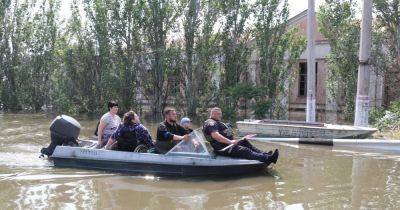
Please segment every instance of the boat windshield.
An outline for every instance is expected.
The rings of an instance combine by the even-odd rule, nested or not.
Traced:
[[[179,143],[170,150],[166,155],[190,156],[197,156],[206,157],[204,156],[212,157],[214,156],[212,151],[213,151],[210,146],[203,134],[203,133],[200,128],[193,131],[193,132],[189,134],[189,138],[188,140],[184,140]]]

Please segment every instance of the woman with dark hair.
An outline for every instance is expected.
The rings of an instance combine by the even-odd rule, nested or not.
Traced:
[[[136,147],[140,144],[146,145],[148,149],[153,149],[154,147],[151,136],[149,132],[140,122],[138,115],[134,111],[130,111],[125,113],[123,119],[123,124],[119,126],[115,133],[111,136],[105,148],[108,149],[116,149],[122,151],[134,151]]]
[[[101,148],[105,145],[112,134],[116,131],[118,127],[121,123],[121,118],[117,115],[118,111],[118,105],[115,101],[112,101],[108,102],[108,108],[109,112],[105,113],[101,118],[98,127],[98,143],[97,148]]]

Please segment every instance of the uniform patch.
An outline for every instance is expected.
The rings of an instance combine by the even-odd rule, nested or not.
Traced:
[[[207,120],[206,125],[209,126],[215,126],[216,125],[216,121],[212,120]]]

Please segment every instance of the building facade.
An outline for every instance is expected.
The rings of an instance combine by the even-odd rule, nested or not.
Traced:
[[[315,39],[316,37],[315,44],[316,88],[316,114],[317,121],[334,123],[342,120],[340,104],[341,104],[340,98],[336,99],[337,101],[332,100],[332,98],[326,84],[328,77],[328,70],[326,58],[330,51],[330,46],[328,40],[316,29]],[[297,63],[298,72],[295,78],[294,84],[290,87],[289,102],[289,120],[306,120],[306,114],[307,78],[307,49],[301,55]],[[382,105],[383,87],[383,78],[371,71],[370,86],[370,106],[373,107]],[[307,10],[306,10],[290,19],[288,25],[289,29],[296,27],[299,29],[299,34],[305,37],[307,36]],[[316,23],[316,24],[318,28],[318,23]]]

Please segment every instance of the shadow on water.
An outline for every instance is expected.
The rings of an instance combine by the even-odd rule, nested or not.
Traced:
[[[178,180],[184,182],[191,182],[198,183],[211,181],[216,182],[224,182],[235,181],[252,178],[271,178],[275,179],[279,176],[278,172],[274,169],[269,168],[264,170],[257,173],[234,175],[236,174],[228,175],[219,175],[197,176],[189,176],[185,177],[169,176],[154,176],[156,179],[161,180],[171,181]]]

